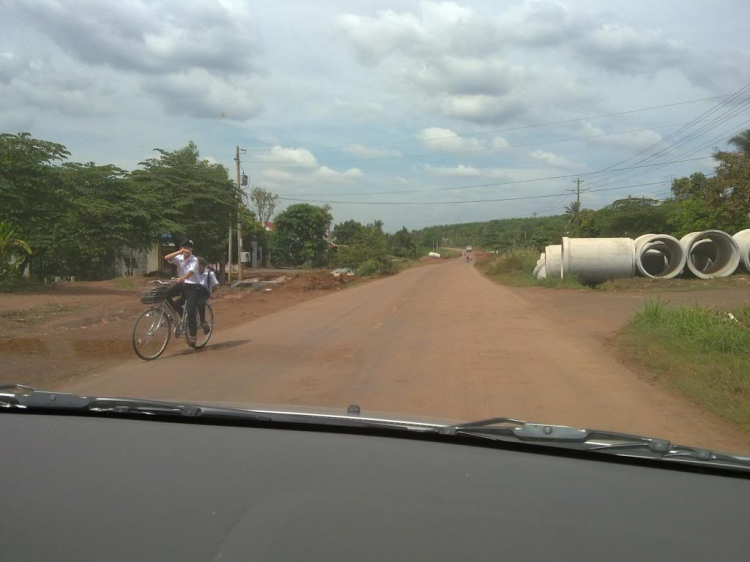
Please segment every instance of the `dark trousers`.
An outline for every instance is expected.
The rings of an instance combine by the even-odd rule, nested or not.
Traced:
[[[198,294],[197,303],[198,311],[201,323],[205,322],[205,305],[210,296],[208,289],[202,285],[198,285]]]
[[[187,314],[188,326],[188,332],[191,337],[195,337],[197,332],[196,310],[197,306],[199,291],[199,286],[195,284],[182,283],[174,286],[169,291],[168,296],[170,303],[177,312],[181,315],[183,314],[183,304],[184,302],[185,312]],[[173,301],[171,297],[180,296],[180,300]]]

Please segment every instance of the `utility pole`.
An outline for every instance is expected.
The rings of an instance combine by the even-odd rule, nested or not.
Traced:
[[[231,222],[233,218],[230,211],[230,217],[228,237],[228,249],[227,272],[227,283],[231,283],[232,279],[232,264],[233,242],[233,231]]]
[[[241,173],[240,156],[240,152],[246,152],[237,145],[235,158],[236,166],[236,172],[238,193],[237,228],[237,244],[238,280],[243,280],[242,255],[243,251],[241,217],[241,212],[243,203],[242,196]],[[231,234],[230,236],[230,249],[231,247]]]
[[[573,183],[576,183],[576,213],[575,217],[576,221],[576,237],[580,237],[580,210],[581,212],[580,203],[580,186],[583,181],[579,178]]]

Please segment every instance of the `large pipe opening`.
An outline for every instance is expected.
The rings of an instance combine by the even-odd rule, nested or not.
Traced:
[[[686,254],[680,242],[675,238],[668,235],[647,234],[635,239],[636,265],[639,272],[646,277],[653,278],[670,279],[676,277],[684,270],[686,259]]]
[[[730,276],[738,267],[740,260],[740,249],[735,239],[725,232],[716,230],[689,233],[680,240],[685,252],[688,268],[697,278],[706,279]]]

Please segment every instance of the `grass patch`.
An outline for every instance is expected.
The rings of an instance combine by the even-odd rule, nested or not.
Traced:
[[[0,293],[32,293],[45,291],[49,291],[50,286],[37,282],[30,281],[23,278],[4,278],[0,280]]]
[[[496,282],[505,285],[517,287],[540,286],[554,288],[582,289],[587,287],[576,279],[569,276],[563,279],[555,278],[536,279],[533,275],[534,268],[539,257],[539,253],[530,249],[517,249],[478,261],[477,266],[487,277]]]
[[[683,277],[672,279],[655,279],[639,277],[606,281],[598,286],[598,290],[617,292],[635,291],[642,292],[662,292],[666,291],[679,292],[700,291],[714,289],[739,288],[750,289],[750,276],[746,273],[737,273],[729,277],[704,280],[690,277]]]
[[[696,403],[750,431],[750,308],[746,307],[729,312],[703,307],[669,307],[665,300],[648,301],[643,310],[636,313],[618,337],[616,344],[630,358],[650,371],[669,386],[677,389]]]

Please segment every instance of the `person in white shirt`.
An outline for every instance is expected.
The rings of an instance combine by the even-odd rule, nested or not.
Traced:
[[[171,297],[181,295],[184,300],[188,323],[188,329],[187,340],[189,345],[194,345],[196,340],[197,328],[196,311],[200,281],[198,258],[192,254],[194,245],[192,240],[186,239],[180,245],[180,250],[166,255],[164,259],[177,267],[178,281],[177,285],[172,288],[168,294],[170,302],[178,313],[183,314],[181,303],[172,302]]]
[[[205,335],[209,333],[210,327],[205,319],[205,304],[210,297],[215,287],[219,286],[219,282],[213,270],[207,267],[205,259],[198,257],[200,280],[198,291],[198,298],[197,303],[200,320],[200,326],[203,330]]]

